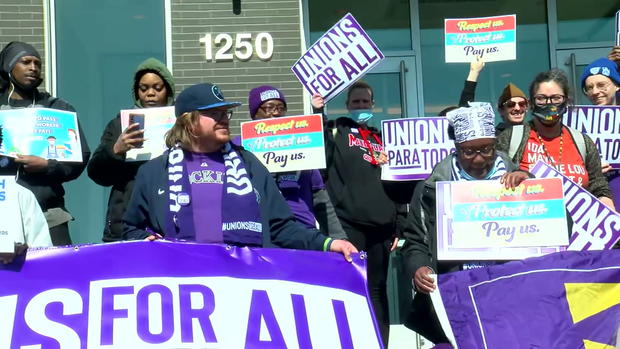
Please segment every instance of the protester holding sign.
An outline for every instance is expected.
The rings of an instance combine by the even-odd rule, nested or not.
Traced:
[[[509,83],[502,92],[498,100],[497,108],[503,121],[496,125],[496,131],[500,132],[510,125],[518,125],[523,123],[528,106],[528,101],[525,95],[516,85]],[[475,100],[475,91],[477,84],[477,80],[481,71],[483,70],[485,63],[481,56],[477,56],[470,64],[470,70],[466,79],[461,95],[459,103],[459,107],[466,107],[470,105],[467,103]],[[456,107],[448,107],[438,114],[443,117],[449,111],[456,109]]]
[[[305,170],[301,171],[276,173],[272,176],[298,222],[309,228],[316,228],[318,219],[320,230],[329,237],[344,239],[346,235],[337,217],[321,176],[319,170]],[[272,86],[263,85],[252,89],[249,94],[249,105],[250,117],[255,120],[260,120],[270,118],[276,118],[285,116],[287,109],[287,104],[283,92]],[[232,142],[236,143],[240,138],[234,138]]]
[[[567,109],[569,102],[569,84],[566,75],[559,68],[538,74],[530,86],[530,102],[532,106],[533,120],[525,125],[508,128],[498,136],[497,149],[508,153],[511,158],[523,170],[530,171],[539,159],[555,167],[562,173],[583,187],[608,206],[613,207],[612,195],[606,179],[601,170],[600,155],[594,143],[589,136],[562,124],[562,118]]]
[[[143,142],[144,129],[139,129],[139,123],[130,124],[123,132],[121,128],[121,119],[120,113],[108,123],[101,138],[101,142],[95,151],[88,165],[88,175],[96,184],[112,187],[109,198],[105,224],[103,232],[103,242],[109,242],[122,240],[123,227],[122,218],[132,193],[137,172],[144,161],[137,161],[129,162],[125,161],[127,152]],[[139,65],[134,76],[132,90],[135,103],[133,108],[145,108],[169,106],[174,104],[174,81],[172,75],[163,63],[154,58],[148,58]]]
[[[153,240],[163,237],[209,243],[223,243],[245,246],[263,246],[263,234],[270,234],[272,241],[277,245],[288,248],[326,250],[343,253],[349,261],[351,252],[358,252],[351,243],[326,237],[315,229],[308,229],[296,222],[266,168],[250,153],[230,143],[229,121],[232,115],[231,109],[241,104],[226,101],[216,85],[205,83],[190,86],[178,96],[175,106],[177,121],[166,137],[166,144],[171,148],[167,152],[143,165],[138,172],[133,193],[123,220],[125,224],[124,237],[128,239],[146,239]]]
[[[600,58],[586,66],[581,77],[581,86],[583,92],[594,105],[619,105],[615,95],[620,91],[620,74],[615,63],[607,58]]]
[[[389,321],[386,284],[390,250],[396,249],[397,237],[397,218],[399,207],[388,194],[390,183],[381,181],[381,165],[388,163],[380,135],[376,129],[368,127],[367,123],[373,116],[374,98],[372,88],[366,82],[358,81],[348,88],[346,106],[349,112],[348,116],[339,118],[326,130],[327,178],[327,188],[341,223],[349,239],[357,248],[368,252],[368,283],[375,314],[386,346],[389,334]],[[321,95],[315,94],[313,98],[313,107],[322,108],[324,103]]]
[[[610,59],[600,58],[593,62],[585,68],[581,78],[581,85],[584,93],[593,104],[598,105],[620,105],[620,100],[618,96],[620,92],[620,75],[617,64]],[[607,174],[609,178],[609,184],[612,191],[616,210],[620,210],[620,173],[617,171],[611,171],[611,167],[607,162],[603,161],[602,166],[603,173]],[[612,50],[610,57],[614,54]]]
[[[431,175],[423,184],[417,187],[411,202],[404,233],[405,243],[403,250],[406,260],[407,275],[412,278],[417,293],[414,299],[412,314],[406,323],[409,327],[435,343],[448,341],[438,324],[427,294],[435,289],[436,283],[428,274],[441,274],[461,269],[465,266],[459,262],[438,262],[436,241],[437,237],[436,214],[437,199],[436,194],[436,182],[443,181],[500,180],[509,188],[515,187],[529,177],[529,173],[519,170],[510,160],[506,154],[495,150],[495,138],[494,115],[491,105],[487,103],[472,103],[472,107],[453,110],[446,115],[454,131],[456,150],[434,167]]]
[[[5,264],[10,262],[18,255],[26,251],[27,247],[46,247],[52,245],[48,226],[44,215],[33,193],[29,190],[17,183],[11,171],[6,172],[5,166],[9,164],[9,159],[0,155],[0,246],[8,245],[12,245],[13,253],[7,253],[0,248],[0,261]],[[0,125],[0,149],[2,146],[2,128]]]
[[[507,126],[523,124],[528,106],[528,101],[523,91],[510,82],[504,89],[498,100],[497,108],[502,118],[502,122],[496,126],[496,130],[498,133],[504,130]]]
[[[78,121],[79,133],[82,152],[82,163],[59,162],[53,159],[47,159],[30,154],[19,154],[12,165],[15,172],[19,172],[18,183],[22,185],[33,192],[46,217],[54,245],[63,245],[72,244],[67,223],[74,218],[66,210],[64,199],[64,190],[62,183],[76,179],[83,171],[90,156],[90,151]],[[74,108],[64,100],[52,96],[46,92],[40,92],[36,89],[41,83],[41,59],[39,53],[31,45],[21,42],[14,41],[6,45],[0,52],[0,109],[12,109],[41,107],[75,112]]]

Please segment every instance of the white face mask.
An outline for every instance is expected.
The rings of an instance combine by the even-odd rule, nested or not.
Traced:
[[[356,110],[351,110],[350,109],[348,117],[360,124],[364,124],[368,122],[374,115],[370,109],[358,109]]]

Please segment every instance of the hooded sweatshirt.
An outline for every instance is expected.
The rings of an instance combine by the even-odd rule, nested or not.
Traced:
[[[122,240],[123,223],[122,218],[132,193],[135,179],[138,169],[144,162],[125,162],[125,155],[116,155],[113,151],[113,147],[121,133],[120,113],[107,124],[101,138],[101,142],[95,151],[91,160],[88,164],[88,176],[96,183],[103,186],[112,186],[109,198],[105,224],[103,232],[103,242],[109,242]],[[174,83],[172,75],[162,62],[154,58],[148,58],[137,67],[132,86],[132,94],[135,101],[134,108],[144,108],[138,97],[138,84],[143,75],[150,72],[155,73],[164,81],[168,94],[167,105],[174,105]]]

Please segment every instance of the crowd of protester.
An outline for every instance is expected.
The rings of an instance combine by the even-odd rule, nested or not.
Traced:
[[[388,162],[379,130],[368,126],[375,102],[372,87],[363,81],[356,82],[347,90],[346,107],[349,113],[325,122],[326,169],[270,174],[252,153],[244,149],[239,138],[232,139],[229,126],[233,111],[240,103],[226,100],[217,85],[205,83],[190,86],[176,95],[174,78],[162,62],[150,57],[136,68],[132,88],[135,108],[174,106],[176,122],[164,139],[168,149],[163,155],[149,161],[126,162],[126,153],[144,143],[144,130],[135,122],[122,130],[120,114],[109,121],[92,156],[80,126],[82,163],[69,163],[23,153],[14,158],[0,157],[0,173],[14,175],[23,193],[19,201],[36,227],[24,229],[18,253],[28,246],[71,245],[68,223],[73,218],[65,206],[63,183],[74,180],[87,168],[88,176],[97,184],[111,188],[103,232],[103,242],[137,239],[155,240],[163,238],[258,247],[274,245],[289,248],[340,252],[349,260],[351,253],[364,250],[368,257],[367,280],[372,305],[385,346],[389,335],[389,321],[386,283],[390,253],[402,238],[407,274],[416,292],[408,326],[437,343],[448,341],[436,320],[428,295],[437,286],[429,274],[445,273],[485,263],[449,263],[437,261],[435,214],[437,181],[499,180],[507,187],[514,187],[532,176],[529,172],[536,161],[541,160],[555,167],[610,207],[619,207],[620,176],[601,160],[595,145],[588,135],[562,124],[562,116],[572,103],[567,76],[557,68],[538,74],[531,83],[528,96],[511,82],[502,90],[496,106],[502,121],[496,125],[492,104],[474,102],[477,80],[486,65],[479,56],[471,65],[458,106],[447,107],[443,112],[450,124],[449,133],[457,150],[436,165],[428,179],[415,184],[415,191],[406,189],[407,184],[381,181],[381,166]],[[37,89],[41,82],[41,55],[29,44],[12,41],[0,51],[0,109],[39,107],[75,111],[69,103]],[[584,71],[581,81],[582,92],[596,105],[618,105],[620,86],[620,47],[615,47],[609,56],[592,62]],[[248,93],[249,116],[240,118],[257,120],[286,116],[287,103],[283,92],[276,87],[263,85],[253,89]],[[316,93],[311,101],[316,112],[324,112],[325,101]],[[209,169],[209,177],[200,175],[205,167]],[[7,264],[13,257],[9,255],[1,258]],[[402,192],[408,193],[403,203]]]

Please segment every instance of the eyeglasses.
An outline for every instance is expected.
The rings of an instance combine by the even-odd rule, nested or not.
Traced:
[[[495,147],[493,146],[487,146],[481,149],[462,148],[458,148],[463,157],[467,159],[471,159],[475,158],[477,154],[479,154],[485,158],[491,158],[495,153]]]
[[[564,102],[566,98],[564,95],[555,94],[550,96],[547,96],[542,94],[538,94],[533,97],[535,102],[537,105],[550,104],[560,104]]]
[[[594,84],[589,84],[585,86],[583,90],[584,90],[585,93],[591,93],[594,89],[595,88],[600,91],[601,90],[607,90],[612,84],[611,82],[607,82],[601,81]]]
[[[230,120],[232,118],[233,112],[232,110],[207,110],[199,112],[201,116],[208,117],[212,118],[215,122],[219,122],[223,120],[224,119]]]
[[[509,100],[503,103],[503,105],[504,107],[509,108],[513,108],[518,104],[520,108],[527,108],[528,106],[528,102],[526,101],[521,101],[517,102]]]
[[[266,113],[271,114],[277,111],[279,113],[284,113],[287,111],[287,107],[283,105],[268,105],[264,106],[261,106],[260,109],[261,109]]]

